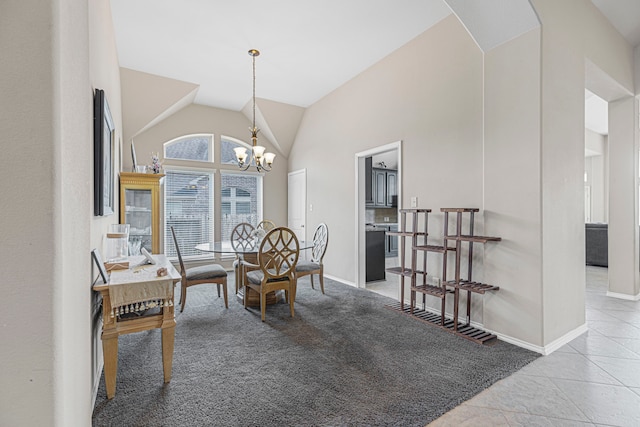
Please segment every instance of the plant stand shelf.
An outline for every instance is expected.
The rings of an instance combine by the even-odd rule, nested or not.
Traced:
[[[410,313],[410,308],[406,304],[402,309],[398,301],[394,303],[385,305],[385,308],[395,311],[407,316],[442,329],[461,337],[482,345],[492,345],[498,340],[496,335],[478,328],[468,325],[458,325],[458,331],[454,331],[454,320],[446,316],[444,325],[441,324],[441,315],[436,313],[418,308],[414,308],[413,314]]]
[[[428,244],[428,216],[432,209],[400,209],[401,222],[399,231],[387,233],[399,237],[400,257],[401,266],[387,269],[387,272],[400,275],[400,300],[385,307],[441,328],[456,335],[480,344],[491,344],[497,339],[496,335],[478,328],[471,326],[471,294],[483,294],[488,291],[497,291],[500,287],[472,280],[473,254],[473,245],[500,241],[501,237],[481,236],[474,235],[474,214],[480,210],[474,208],[442,208],[444,220],[443,245]],[[442,254],[442,272],[437,284],[427,283],[427,253]],[[440,314],[426,310],[426,295],[441,299],[441,309]],[[466,322],[460,325],[459,318],[460,291],[466,291]],[[451,281],[447,279],[447,260],[450,252],[455,254],[454,277]],[[454,309],[453,318],[448,318],[445,314],[447,294],[454,294]],[[462,243],[467,244],[467,272],[466,279],[461,278],[462,260]],[[411,301],[408,307],[404,301],[405,277],[411,278]],[[411,238],[411,248],[410,267],[406,265],[406,238]],[[449,234],[449,213],[456,214],[455,233]],[[462,233],[463,214],[468,216],[468,230],[466,235]],[[417,294],[422,294],[422,309],[416,307]],[[418,269],[418,252],[422,252],[422,270]],[[407,215],[411,215],[412,229],[407,230]]]

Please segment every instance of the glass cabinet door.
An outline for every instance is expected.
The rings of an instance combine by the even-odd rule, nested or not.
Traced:
[[[164,174],[153,174],[120,172],[120,224],[129,224],[129,255],[140,255],[140,249],[144,248],[151,253],[162,253],[160,228],[161,216],[160,204],[162,193]]]
[[[125,223],[130,224],[129,239],[129,255],[139,255],[142,246],[150,252],[152,251],[152,194],[151,189],[125,189]]]

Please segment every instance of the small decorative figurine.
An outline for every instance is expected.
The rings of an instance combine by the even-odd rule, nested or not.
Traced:
[[[152,161],[148,168],[151,172],[156,174],[161,173],[162,168],[162,164],[160,161],[159,157],[159,153],[155,152],[157,153],[152,153]]]

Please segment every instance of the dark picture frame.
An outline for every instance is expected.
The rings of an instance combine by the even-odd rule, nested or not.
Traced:
[[[92,257],[93,259],[96,264],[101,276],[104,283],[107,284],[109,279],[106,269],[103,262],[102,261],[101,256],[98,250],[99,249],[94,249],[91,251]]]
[[[114,125],[104,90],[96,89],[94,96],[94,216],[106,216],[114,213],[114,133]]]

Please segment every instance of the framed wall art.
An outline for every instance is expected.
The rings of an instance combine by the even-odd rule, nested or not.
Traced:
[[[94,216],[104,216],[113,214],[114,210],[114,137],[115,134],[113,121],[105,94],[103,90],[96,89],[94,96]]]

